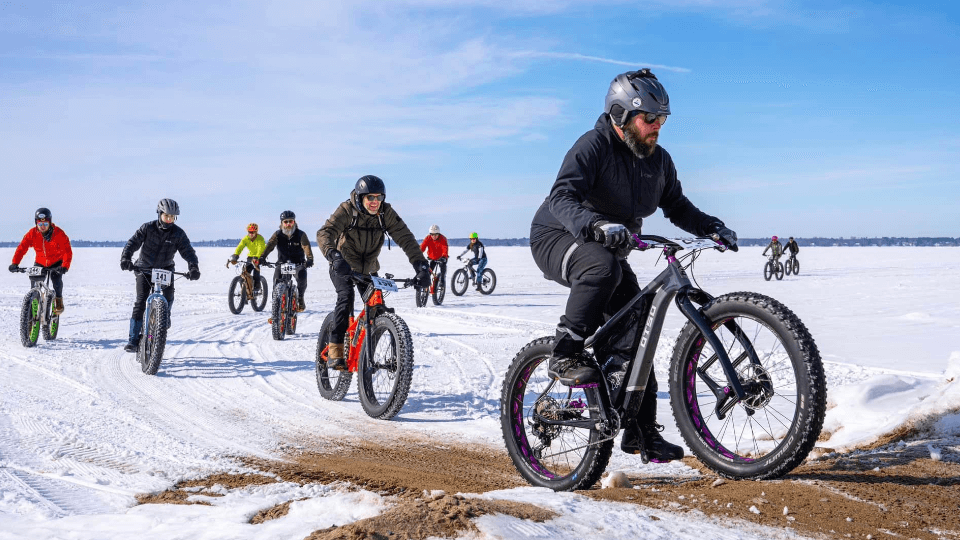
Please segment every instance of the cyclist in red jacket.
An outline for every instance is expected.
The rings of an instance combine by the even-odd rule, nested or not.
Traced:
[[[448,243],[446,237],[440,233],[440,228],[436,225],[432,225],[429,229],[429,234],[423,241],[420,246],[421,251],[425,251],[432,269],[436,268],[439,264],[440,271],[439,273],[441,282],[445,280],[447,262],[448,258]]]
[[[9,270],[13,272],[19,271],[19,265],[29,248],[33,248],[35,252],[35,266],[40,266],[46,268],[57,268],[58,271],[49,273],[55,293],[55,301],[54,312],[58,315],[64,311],[64,303],[62,298],[63,282],[61,276],[69,270],[72,259],[72,250],[69,238],[60,228],[53,224],[50,210],[46,208],[39,208],[35,213],[35,227],[30,229],[25,235],[15,251]],[[40,276],[30,277],[31,281],[44,279]]]

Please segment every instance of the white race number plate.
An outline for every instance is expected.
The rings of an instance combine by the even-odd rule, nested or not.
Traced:
[[[172,272],[168,270],[160,269],[152,269],[152,281],[161,285],[165,286],[170,284],[172,280]]]
[[[375,288],[385,291],[392,292],[397,292],[398,290],[396,283],[393,280],[382,278],[375,276],[371,276],[372,283]]]

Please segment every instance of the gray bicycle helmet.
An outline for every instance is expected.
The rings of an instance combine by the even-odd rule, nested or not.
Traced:
[[[180,212],[178,203],[175,200],[166,198],[159,201],[157,208],[157,214],[164,213],[171,215],[178,216]]]
[[[372,193],[386,195],[384,181],[378,177],[373,175],[366,175],[357,180],[353,194],[353,202],[356,208],[360,211],[364,211],[362,204],[362,200],[363,196]]]
[[[157,208],[157,217],[158,215],[157,223],[161,229],[168,229],[172,224],[165,223],[161,218],[160,220],[161,214],[167,214],[175,216],[178,216],[180,212],[178,203],[172,199],[163,199],[159,201]]]
[[[670,111],[668,94],[656,77],[647,67],[638,71],[627,72],[616,76],[611,82],[605,101],[605,111],[618,126],[622,127],[630,118],[635,111],[639,111],[663,115],[669,115]]]

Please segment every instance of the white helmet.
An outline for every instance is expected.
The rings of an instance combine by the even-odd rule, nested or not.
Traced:
[[[435,224],[430,226],[429,231],[430,234],[439,234],[440,232],[439,226]]]

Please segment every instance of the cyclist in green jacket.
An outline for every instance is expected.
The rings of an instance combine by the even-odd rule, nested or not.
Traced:
[[[247,248],[248,254],[242,273],[243,278],[247,285],[248,289],[257,292],[260,290],[260,267],[259,269],[260,258],[266,246],[266,242],[262,235],[258,235],[258,225],[255,223],[250,223],[247,227],[247,235],[241,240],[236,249],[234,254],[228,259],[228,264],[238,264],[239,255]]]

